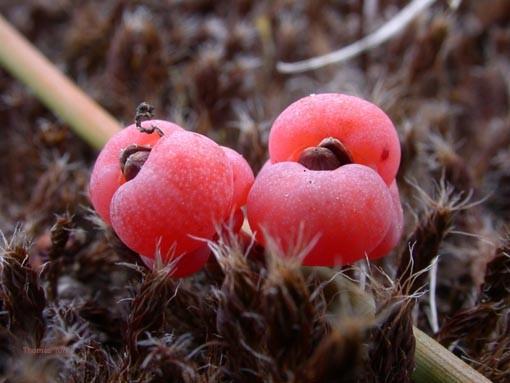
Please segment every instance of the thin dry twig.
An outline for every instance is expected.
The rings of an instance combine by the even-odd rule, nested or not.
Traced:
[[[438,317],[437,310],[436,299],[436,295],[437,277],[438,261],[436,257],[436,260],[432,262],[431,267],[429,271],[430,282],[429,299],[430,321],[431,327],[433,332],[436,333],[439,331]]]
[[[317,57],[293,63],[277,62],[277,70],[282,73],[291,74],[304,72],[321,68],[328,65],[337,64],[355,57],[385,42],[403,30],[407,25],[435,2],[435,0],[414,0],[400,11],[397,15],[373,33],[354,43],[333,52]]]

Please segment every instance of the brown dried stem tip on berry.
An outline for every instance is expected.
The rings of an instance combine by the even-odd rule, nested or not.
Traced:
[[[353,162],[351,155],[344,145],[337,139],[329,136],[321,141],[318,146],[306,148],[302,153],[298,161],[300,163],[307,168],[311,170],[333,170],[339,167]]]
[[[120,163],[121,169],[126,181],[133,179],[137,175],[149,156],[151,149],[151,147],[134,144],[127,146],[121,153],[120,158]]]
[[[150,133],[156,132],[161,138],[164,134],[163,131],[153,124],[149,127],[144,127],[140,124],[144,121],[152,119],[154,115],[154,107],[146,102],[141,102],[136,109],[135,120],[136,127],[143,133],[152,134]]]

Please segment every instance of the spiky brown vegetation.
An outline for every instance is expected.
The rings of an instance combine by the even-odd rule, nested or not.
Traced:
[[[95,155],[18,83],[0,69],[0,229],[5,235],[1,249],[0,375],[12,382],[172,382],[404,382],[412,380],[414,339],[411,324],[418,325],[496,383],[510,381],[509,254],[505,225],[509,225],[510,155],[510,6],[508,0],[462,1],[456,10],[443,1],[424,13],[398,37],[354,60],[308,73],[286,76],[276,73],[275,62],[302,59],[329,52],[374,30],[407,2],[393,0],[373,2],[285,1],[211,1],[171,2],[121,1],[1,2],[0,12],[118,119],[131,123],[135,107],[143,100],[155,105],[158,117],[171,119],[241,151],[257,170],[265,160],[268,129],[275,116],[292,101],[307,94],[329,91],[353,93],[378,103],[394,120],[402,141],[403,158],[399,181],[406,214],[405,236],[394,255],[376,264],[345,271],[360,291],[338,289],[336,279],[304,270],[231,239],[214,245],[215,255],[204,271],[183,282],[165,278],[163,270],[148,272],[110,230],[89,214],[86,189],[89,170]],[[430,276],[438,283],[428,294]],[[437,268],[428,269],[438,254]],[[31,353],[37,347],[50,353]]]

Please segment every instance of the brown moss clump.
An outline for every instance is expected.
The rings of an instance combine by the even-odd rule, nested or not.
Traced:
[[[417,325],[496,383],[510,381],[510,332],[508,324],[508,241],[501,241],[509,226],[510,156],[510,97],[509,86],[510,8],[506,0],[462,1],[458,9],[438,1],[391,41],[349,62],[298,75],[282,75],[275,70],[275,62],[298,60],[322,54],[352,42],[390,18],[403,3],[398,1],[379,1],[375,10],[351,2],[303,1],[218,1],[162,2],[144,0],[133,2],[2,2],[0,11],[53,61],[121,121],[131,122],[133,109],[144,99],[155,106],[160,115],[241,151],[256,170],[267,160],[267,140],[270,123],[287,104],[307,94],[330,91],[355,94],[377,103],[393,118],[401,139],[403,157],[398,179],[406,215],[403,239],[393,255],[368,266],[363,262],[343,272],[354,280],[357,291],[337,293],[339,284],[280,260],[262,249],[227,241],[214,244],[216,254],[204,271],[182,282],[165,278],[163,271],[148,272],[136,256],[88,210],[87,183],[95,155],[25,89],[0,69],[0,229],[5,238],[1,246],[0,325],[0,378],[14,382],[99,381],[263,382],[410,381],[414,363],[411,324]],[[34,348],[54,350],[47,354],[33,354]],[[354,309],[361,300],[370,304]]]

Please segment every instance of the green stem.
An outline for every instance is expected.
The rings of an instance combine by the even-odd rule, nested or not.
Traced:
[[[110,137],[120,129],[119,123],[107,112],[89,97],[51,63],[28,41],[18,32],[0,15],[0,64],[12,75],[29,87],[45,105],[71,126],[74,131],[95,148],[100,149]]]
[[[416,327],[414,327],[414,333],[416,341],[416,349],[415,353],[416,369],[413,375],[413,380],[417,383],[489,383],[491,381],[475,370]]]

